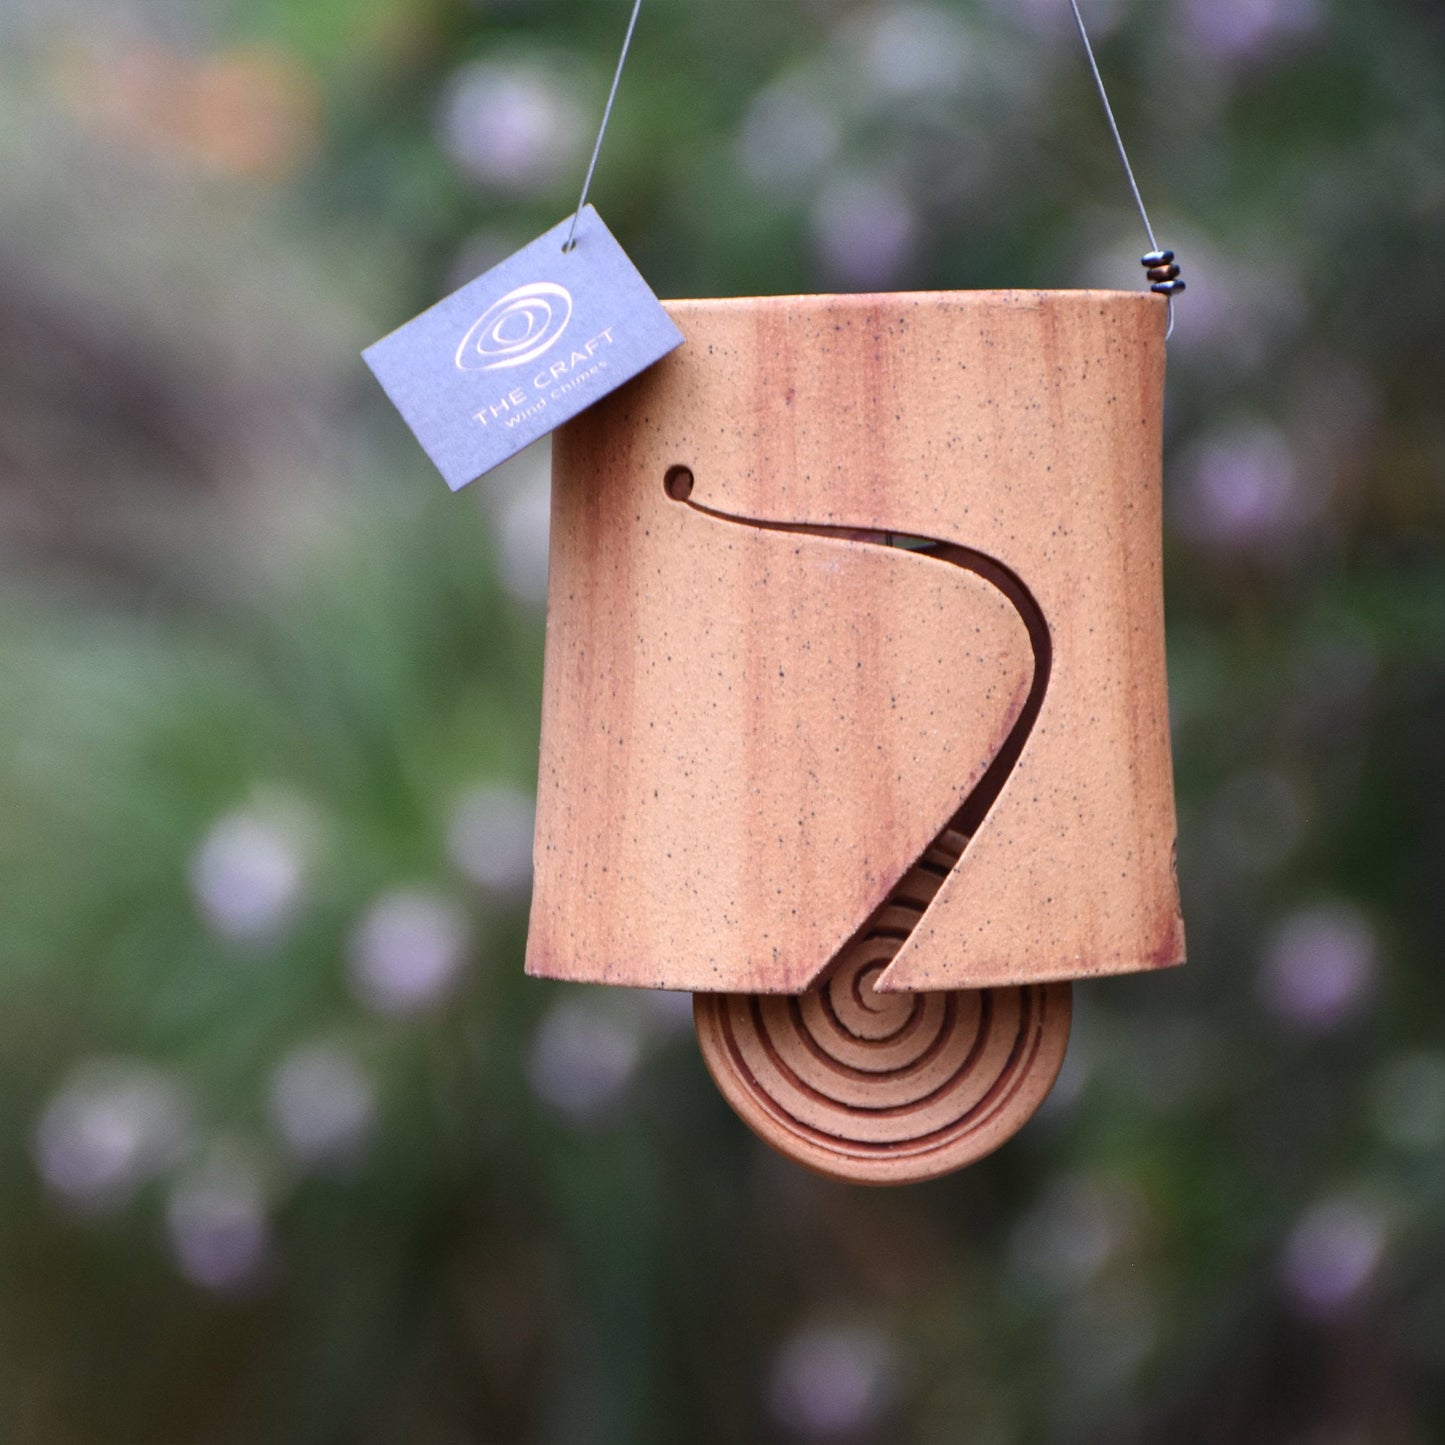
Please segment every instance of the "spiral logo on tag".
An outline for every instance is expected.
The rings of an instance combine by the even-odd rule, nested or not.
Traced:
[[[571,294],[561,285],[551,282],[537,282],[518,287],[498,300],[475,322],[461,342],[456,355],[456,367],[462,371],[493,370],[526,364],[543,354],[561,337],[571,318],[573,306]]]

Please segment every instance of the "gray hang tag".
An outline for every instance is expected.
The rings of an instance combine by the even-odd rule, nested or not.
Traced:
[[[563,251],[571,217],[363,352],[366,362],[453,492],[590,406],[680,345],[685,339],[591,205],[582,210],[572,250]]]

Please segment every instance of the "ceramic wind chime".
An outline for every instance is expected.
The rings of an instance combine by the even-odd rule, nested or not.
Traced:
[[[701,1051],[723,1095],[762,1138],[817,1171],[869,1183],[935,1177],[995,1148],[1033,1114],[1057,1077],[1070,1030],[1070,981],[1157,968],[1182,961],[1164,659],[1160,526],[1160,435],[1166,306],[1148,294],[1075,291],[946,293],[679,302],[668,308],[688,343],[557,433],[534,891],[526,969],[548,979],[693,991]]]
[[[1165,675],[1161,561],[1161,423],[1166,331],[1183,280],[1150,231],[1149,291],[994,291],[680,301],[665,308],[685,344],[575,414],[554,434],[551,549],[533,896],[526,969],[539,978],[692,992],[700,1051],[722,1094],[760,1137],[808,1168],[857,1183],[899,1183],[940,1176],[993,1150],[1033,1115],[1056,1079],[1069,1037],[1072,981],[1156,969],[1183,961]],[[544,354],[556,315],[516,322],[485,312],[484,354]]]

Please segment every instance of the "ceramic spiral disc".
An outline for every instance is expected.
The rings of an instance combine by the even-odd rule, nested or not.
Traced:
[[[815,1172],[852,1182],[892,1184],[933,1178],[966,1165],[999,1146],[1023,1125],[1047,1096],[1062,1063],[1069,1035],[1072,995],[1068,983],[1033,984],[942,993],[882,994],[872,988],[898,944],[884,937],[872,948],[851,948],[821,989],[799,996],[696,994],[694,1016],[700,1047],[714,1081],[739,1115],[765,1141]]]

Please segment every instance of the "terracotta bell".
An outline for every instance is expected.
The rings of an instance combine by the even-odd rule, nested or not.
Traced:
[[[1184,960],[1167,708],[1161,573],[1161,426],[1167,302],[1158,295],[1105,291],[1001,291],[680,301],[667,306],[687,343],[556,433],[544,697],[528,973],[542,978],[691,991],[701,1051],[721,1092],[760,1137],[810,1169],[854,1182],[895,1183],[935,1177],[975,1160],[1014,1134],[1048,1095],[1068,1045],[1072,980],[1162,968]]]

